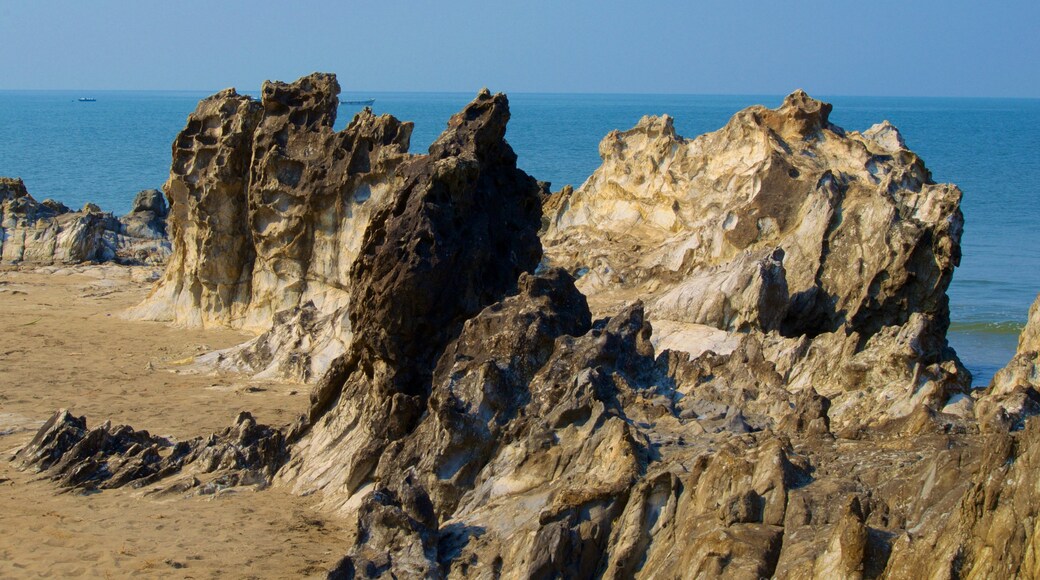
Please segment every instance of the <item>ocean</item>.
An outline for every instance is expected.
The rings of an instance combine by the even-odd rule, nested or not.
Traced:
[[[1040,290],[1040,137],[1040,100],[851,97],[812,95],[834,104],[832,122],[849,130],[863,130],[886,118],[901,130],[909,148],[921,156],[938,182],[951,182],[961,186],[966,225],[962,243],[963,257],[950,289],[952,324],[949,340],[972,373],[975,385],[985,385],[1012,355],[1029,307]],[[172,141],[204,92],[130,92],[0,91],[0,176],[21,177],[35,199],[55,198],[76,209],[89,201],[117,214],[125,213],[138,190],[161,187],[168,174]],[[598,143],[611,129],[629,129],[645,114],[673,115],[678,133],[689,138],[722,127],[734,112],[752,104],[779,105],[783,95],[746,95],[730,96],[668,95],[511,94],[512,117],[506,137],[518,154],[520,167],[535,177],[552,183],[554,191],[565,184],[580,185],[599,164]],[[476,93],[346,93],[341,100],[376,98],[373,110],[415,122],[411,151],[424,151],[443,129],[448,118],[468,102]],[[357,107],[341,106],[337,129],[345,126]],[[97,98],[96,102],[76,102],[82,96]]]

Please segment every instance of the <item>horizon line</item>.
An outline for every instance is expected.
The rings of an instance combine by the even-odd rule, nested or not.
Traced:
[[[604,92],[590,91],[492,91],[513,95],[548,95],[659,96],[742,97],[784,97],[800,89],[796,88],[786,92],[769,93],[765,92],[735,92],[731,93],[713,92],[696,93],[690,92],[635,92],[613,91]],[[234,86],[217,89],[167,89],[97,88],[93,89],[71,88],[31,88],[27,89],[7,88],[0,88],[0,92],[55,92],[83,92],[194,93],[210,95],[231,88],[248,95],[261,92],[261,88],[251,89],[240,89]],[[937,99],[968,100],[977,99],[1039,101],[1040,96],[953,95],[939,95],[911,94],[907,95],[887,94],[818,93],[806,92],[812,96],[817,95],[827,98],[880,98]],[[350,89],[341,91],[339,95],[364,93],[373,94],[411,94],[466,95],[477,94],[481,89],[469,91],[463,90],[418,90]]]

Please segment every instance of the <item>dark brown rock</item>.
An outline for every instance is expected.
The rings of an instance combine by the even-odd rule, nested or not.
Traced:
[[[313,479],[323,489],[334,476],[337,491],[353,493],[368,480],[386,446],[412,432],[425,408],[437,359],[462,327],[463,321],[514,290],[521,272],[534,270],[541,256],[537,232],[541,209],[536,181],[516,168],[516,156],[504,139],[509,113],[506,97],[483,92],[461,112],[453,116],[446,131],[432,144],[429,155],[417,157],[400,168],[400,186],[375,209],[351,273],[349,316],[355,339],[322,380],[312,396],[311,421],[315,424],[287,471],[303,487]]]
[[[241,413],[233,425],[218,434],[177,443],[124,425],[113,427],[110,422],[88,430],[85,418],[72,416],[67,410],[59,410],[44,425],[30,443],[13,457],[24,468],[30,468],[43,473],[63,487],[91,490],[152,485],[172,477],[174,482],[164,482],[168,491],[200,493],[212,493],[220,489],[237,485],[253,485],[266,486],[286,458],[283,432],[256,423],[250,413]]]

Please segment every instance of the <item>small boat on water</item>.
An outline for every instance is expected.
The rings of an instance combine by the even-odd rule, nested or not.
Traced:
[[[78,102],[96,102],[96,98],[84,97],[78,98]]]
[[[340,105],[372,106],[375,100],[376,99],[369,99],[367,100],[353,100],[341,101]]]

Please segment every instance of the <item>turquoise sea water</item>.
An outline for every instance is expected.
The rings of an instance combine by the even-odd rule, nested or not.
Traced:
[[[832,97],[813,95],[835,104],[832,121],[849,130],[862,130],[886,118],[901,129],[908,146],[924,159],[936,181],[957,183],[964,192],[963,210],[966,218],[962,261],[950,290],[953,324],[949,340],[975,376],[975,384],[985,384],[1014,352],[1018,332],[1032,301],[1040,290],[1040,136],[1040,100]],[[75,208],[90,200],[117,214],[126,212],[137,190],[162,186],[169,170],[171,142],[204,92],[95,92],[91,93],[0,91],[0,175],[22,177],[36,199],[53,197]],[[507,137],[518,154],[520,167],[537,178],[552,182],[553,186],[578,185],[599,165],[598,143],[611,129],[630,129],[643,114],[672,114],[678,132],[688,138],[721,127],[735,111],[752,104],[779,105],[783,96],[595,95],[514,94],[510,96],[512,115]],[[474,94],[347,93],[341,99],[376,98],[374,110],[416,122],[411,150],[423,152],[444,127],[448,117],[467,103]],[[344,105],[337,126],[344,126],[354,111]],[[75,101],[83,95],[97,98],[92,104]]]

